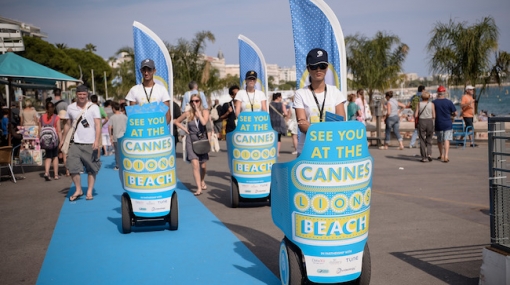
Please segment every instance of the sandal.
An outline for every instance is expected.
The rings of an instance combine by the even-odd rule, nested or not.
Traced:
[[[380,146],[379,149],[382,150],[386,150],[389,148],[386,146]]]
[[[69,171],[69,170],[66,169],[66,173],[65,176],[67,177],[71,176],[71,175]]]
[[[447,159],[446,157],[443,161],[444,163],[448,163],[449,161],[448,157]]]
[[[196,192],[195,191],[194,196],[199,196],[203,193],[201,192]]]
[[[44,177],[46,181],[51,181],[50,176],[49,178],[49,174],[45,174]]]
[[[75,201],[82,196],[84,195],[82,194],[78,195],[73,195],[69,197],[69,201]]]
[[[56,176],[54,176],[54,180],[59,180],[60,178],[58,175]]]
[[[202,187],[201,185],[202,190],[207,190],[207,185],[204,183],[202,183]]]
[[[86,196],[86,200],[92,200],[95,198],[92,196]]]

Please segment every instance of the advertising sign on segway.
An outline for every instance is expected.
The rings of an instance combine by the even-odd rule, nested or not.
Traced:
[[[317,124],[312,124],[308,130],[304,147],[300,156],[293,161],[273,164],[272,173],[272,217],[275,224],[284,232],[285,236],[280,248],[280,273],[283,284],[300,284],[304,278],[317,283],[334,283],[351,281],[357,279],[362,275],[370,276],[370,257],[366,246],[369,225],[373,160],[368,151],[365,126],[361,122],[352,121],[348,122],[328,122]]]
[[[238,207],[240,199],[258,199],[269,198],[271,186],[271,173],[272,165],[276,162],[277,150],[277,134],[272,128],[268,112],[258,111],[260,112],[243,112],[238,116],[237,125],[235,130],[227,134],[227,140],[228,158],[232,181],[231,184],[232,207]]]
[[[173,138],[170,134],[165,115],[168,109],[165,104],[156,102],[140,106],[136,105],[126,107],[128,118],[125,135],[119,141],[120,151],[120,177],[122,185],[126,191],[122,198],[123,232],[130,232],[131,225],[135,224],[138,218],[151,219],[159,218],[169,222],[171,229],[177,229],[177,217],[178,213],[176,188],[175,153]]]

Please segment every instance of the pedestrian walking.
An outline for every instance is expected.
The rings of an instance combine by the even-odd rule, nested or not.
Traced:
[[[186,160],[191,162],[193,174],[196,184],[197,189],[193,195],[197,196],[201,195],[203,190],[207,190],[207,186],[205,182],[206,170],[206,163],[209,159],[208,153],[200,154],[196,153],[193,147],[193,143],[198,141],[205,140],[209,143],[207,139],[207,132],[206,125],[209,118],[209,112],[203,109],[201,100],[199,94],[193,94],[190,98],[190,108],[174,121],[178,128],[184,130],[187,134],[185,152],[186,150]],[[187,118],[188,123],[186,127],[180,123]]]
[[[280,150],[281,144],[281,136],[286,135],[287,131],[286,119],[288,114],[287,115],[287,110],[286,106],[282,103],[282,95],[279,91],[273,94],[272,103],[271,101],[269,111],[271,124],[273,129],[278,133],[277,156],[279,157]]]
[[[79,85],[76,89],[76,101],[67,107],[67,122],[64,131],[64,137],[66,137],[68,132],[73,132],[68,151],[67,165],[76,189],[73,195],[69,197],[69,201],[74,201],[83,195],[80,174],[84,169],[88,176],[87,180],[88,184],[86,199],[93,200],[93,192],[96,176],[99,171],[101,166],[101,162],[99,158],[101,133],[101,117],[99,107],[88,100],[88,88],[84,85]]]
[[[415,122],[418,121],[417,127],[419,134],[420,144],[421,162],[428,162],[432,161],[432,138],[434,131],[434,124],[435,114],[434,103],[430,102],[430,94],[426,90],[421,93],[421,101],[418,105],[415,111]]]

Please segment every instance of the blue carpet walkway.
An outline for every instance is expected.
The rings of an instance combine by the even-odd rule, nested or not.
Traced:
[[[178,182],[179,216],[179,230],[170,231],[162,227],[136,227],[131,234],[121,234],[120,198],[123,191],[118,176],[118,171],[112,170],[113,156],[102,158],[103,166],[97,178],[93,201],[86,201],[84,197],[74,202],[65,200],[39,275],[37,284],[280,284],[278,278],[239,241],[182,183]],[[86,185],[86,175],[82,175],[82,185]],[[74,184],[70,190],[68,196],[72,195],[75,190]]]

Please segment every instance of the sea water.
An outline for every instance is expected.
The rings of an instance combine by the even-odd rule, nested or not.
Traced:
[[[479,98],[478,110],[479,112],[482,110],[487,111],[487,114],[493,114],[499,116],[506,116],[510,114],[510,86],[495,87],[491,86],[486,88]],[[456,107],[460,112],[460,104],[461,98],[464,92],[464,89],[453,89],[453,88],[448,91],[450,91],[450,95],[449,99],[453,101],[458,101],[459,103]],[[480,92],[481,88],[476,88],[476,97]]]

